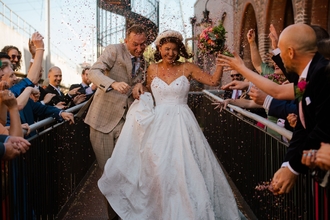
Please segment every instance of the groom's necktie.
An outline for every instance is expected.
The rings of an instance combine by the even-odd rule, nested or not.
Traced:
[[[135,76],[135,70],[137,58],[136,57],[132,57],[134,58],[131,58],[132,62],[132,73],[131,74],[133,79]]]

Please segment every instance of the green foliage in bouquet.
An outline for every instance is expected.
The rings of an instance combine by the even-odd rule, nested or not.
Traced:
[[[212,27],[205,28],[199,36],[198,47],[200,54],[212,54],[218,52],[228,56],[234,56],[227,50],[226,43],[226,36],[225,36],[227,32],[221,22],[220,21],[219,25]]]

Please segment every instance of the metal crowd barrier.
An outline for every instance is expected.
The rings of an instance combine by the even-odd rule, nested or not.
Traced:
[[[95,158],[89,139],[89,127],[80,119],[75,118],[76,122],[70,126],[67,122],[57,123],[50,117],[31,126],[31,129],[39,131],[37,135],[29,139],[31,146],[27,153],[11,161],[1,161],[2,167],[2,174],[1,178],[2,186],[1,196],[2,200],[2,209],[0,209],[0,219],[20,220],[31,219],[56,219],[58,214],[62,211],[66,203],[70,202],[75,194],[80,184],[88,172],[93,166]],[[83,104],[82,104],[66,111],[74,112],[78,110]]]
[[[220,101],[223,99],[205,90],[203,92],[205,96],[199,99],[198,108],[202,106],[203,110],[199,110],[203,116],[199,117],[200,124],[204,127],[204,133],[220,161],[225,168],[244,200],[258,219],[329,219],[328,211],[330,208],[328,201],[330,197],[329,188],[323,188],[311,178],[311,174],[305,175],[300,175],[296,184],[292,191],[288,195],[273,196],[267,189],[269,183],[274,174],[281,166],[288,144],[272,136],[256,125],[256,122],[260,122],[289,139],[292,137],[292,133],[261,117],[233,105],[227,106],[234,110],[234,112],[227,109],[220,112],[215,110],[211,102]]]

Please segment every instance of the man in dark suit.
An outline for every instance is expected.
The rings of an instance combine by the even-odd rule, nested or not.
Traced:
[[[89,99],[94,93],[96,90],[97,89],[90,86],[91,82],[88,76],[90,68],[84,68],[81,75],[82,78],[82,82],[79,84],[73,84],[71,85],[69,90],[72,90],[76,88],[79,88],[77,92],[79,94],[84,94],[86,95],[86,99],[84,101]]]
[[[272,182],[274,194],[288,193],[292,188],[299,173],[306,173],[308,168],[301,163],[302,155],[303,150],[314,149],[319,149],[321,142],[330,142],[330,115],[327,113],[330,106],[330,93],[327,91],[330,85],[330,71],[326,68],[329,62],[321,55],[317,51],[317,39],[314,30],[309,26],[305,24],[296,24],[290,26],[283,31],[279,40],[279,48],[281,51],[281,58],[288,73],[293,72],[298,74],[301,82],[306,81],[307,85],[305,86],[301,100],[297,99],[299,112],[298,120],[283,165],[275,174]]]
[[[45,89],[46,93],[56,94],[55,95],[48,104],[53,106],[58,105],[64,105],[64,107],[68,107],[73,106],[80,103],[85,100],[84,99],[84,95],[79,95],[77,94],[78,88],[71,90],[65,95],[64,94],[60,89],[60,84],[62,80],[62,72],[60,68],[56,66],[54,66],[49,69],[48,74],[49,84],[47,88]]]

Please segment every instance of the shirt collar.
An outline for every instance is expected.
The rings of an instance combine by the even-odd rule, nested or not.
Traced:
[[[302,72],[302,75],[301,73],[300,78],[306,79],[307,77],[308,72],[310,64],[311,64],[312,59],[311,59]]]

